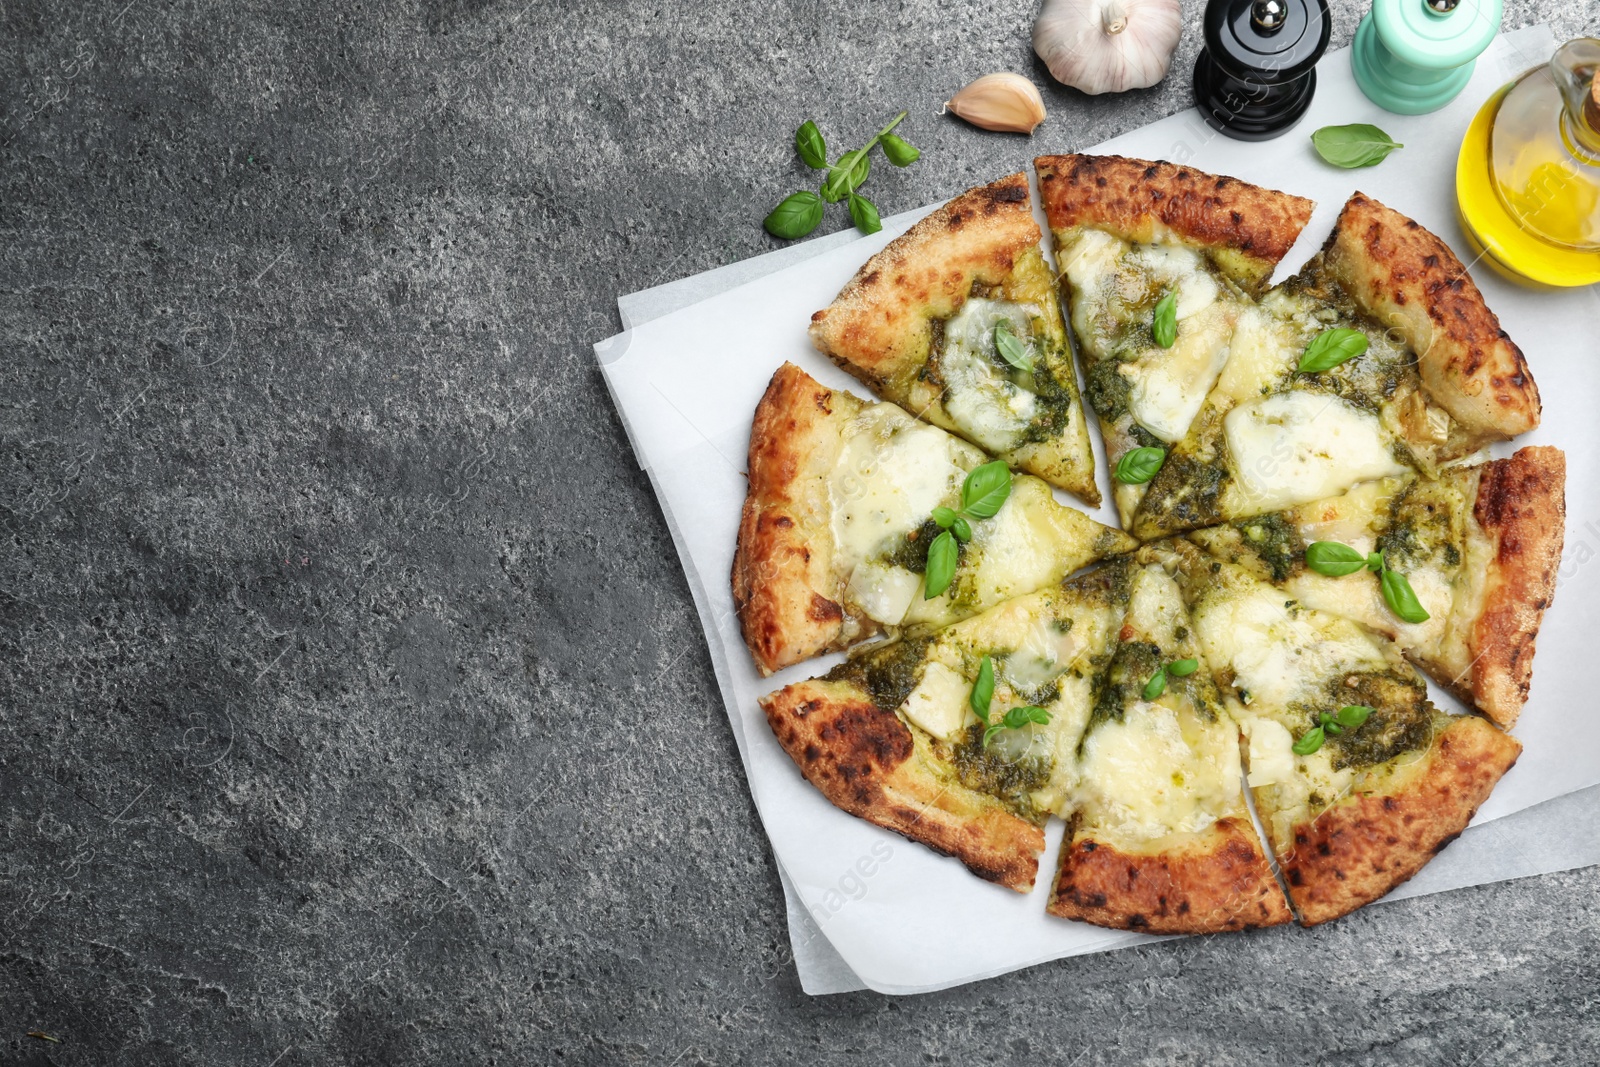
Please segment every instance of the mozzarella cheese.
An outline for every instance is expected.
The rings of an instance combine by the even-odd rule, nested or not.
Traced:
[[[1005,321],[1018,338],[1027,338],[1033,333],[1032,320],[1043,313],[1037,307],[974,297],[967,300],[959,312],[945,323],[944,349],[938,357],[938,369],[946,387],[942,402],[946,412],[961,430],[989,450],[1000,454],[1018,446],[1026,429],[1037,413],[1038,399],[1033,393],[1012,382],[990,356],[994,326]]]
[[[1402,474],[1406,471],[1394,458],[1378,417],[1337,397],[1302,390],[1266,396],[1234,407],[1223,419],[1232,481],[1224,507],[1228,514],[1241,515],[1275,510],[1333,495],[1360,481]]]
[[[1085,742],[1080,795],[1091,825],[1099,831],[1146,840],[1174,833],[1190,833],[1202,830],[1239,804],[1240,780],[1237,744],[1232,743],[1232,726],[1216,732],[1219,743],[1191,749],[1176,712],[1160,703],[1138,702],[1126,710],[1123,720],[1101,723]]]
[[[1295,771],[1295,758],[1292,749],[1293,739],[1287,728],[1274,720],[1263,718],[1247,718],[1241,723],[1249,744],[1249,767],[1247,783],[1253,788],[1287,782],[1293,778]]]
[[[854,423],[829,479],[833,537],[846,574],[854,570],[855,564],[879,555],[887,544],[921,527],[933,509],[958,489],[967,471],[957,457],[970,460],[980,454],[939,429],[917,422],[894,405],[880,404],[865,408]]]
[[[907,697],[900,710],[905,717],[930,734],[948,741],[966,725],[970,713],[968,703],[972,685],[955,671],[939,662],[929,662],[917,685]]]

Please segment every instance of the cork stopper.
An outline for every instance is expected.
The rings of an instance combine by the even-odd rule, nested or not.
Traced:
[[[1590,130],[1600,133],[1600,67],[1597,67],[1591,79],[1590,91],[1585,99],[1584,112],[1584,121]]]

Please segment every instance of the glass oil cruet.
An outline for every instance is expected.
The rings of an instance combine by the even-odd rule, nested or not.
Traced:
[[[1528,71],[1492,96],[1472,122],[1458,156],[1457,195],[1464,228],[1486,258],[1515,276],[1552,286],[1579,286],[1600,282],[1600,39],[1580,38],[1560,46],[1548,65]]]

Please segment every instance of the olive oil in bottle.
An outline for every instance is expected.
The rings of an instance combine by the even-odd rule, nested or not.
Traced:
[[[1580,286],[1600,282],[1600,39],[1580,38],[1559,47],[1548,65],[1530,70],[1497,92],[1483,106],[1469,128],[1459,153],[1456,184],[1463,227],[1484,257],[1515,277],[1553,286]]]

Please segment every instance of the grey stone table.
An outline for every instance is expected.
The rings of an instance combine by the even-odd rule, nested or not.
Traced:
[[[780,890],[666,528],[602,387],[588,346],[616,329],[615,296],[770,249],[759,219],[802,175],[788,138],[803,117],[853,139],[902,106],[925,159],[907,171],[878,168],[870,187],[888,214],[1019,167],[1037,149],[1082,147],[1182,108],[1198,35],[1191,25],[1167,85],[1110,99],[1049,89],[1050,120],[1034,141],[987,136],[932,112],[953,86],[993,69],[1042,73],[1027,48],[1034,3],[566,3],[460,0],[405,4],[19,0],[0,7],[0,1062],[98,1065],[923,1063],[1491,1065],[1592,1063],[1600,1040],[1600,874],[1591,869],[1388,905],[1314,931],[1270,931],[1079,958],[926,998],[805,997],[789,964]],[[1600,2],[1520,1],[1507,24],[1551,20],[1565,37],[1600,24]],[[1349,40],[1358,11],[1340,4],[1335,44]]]

